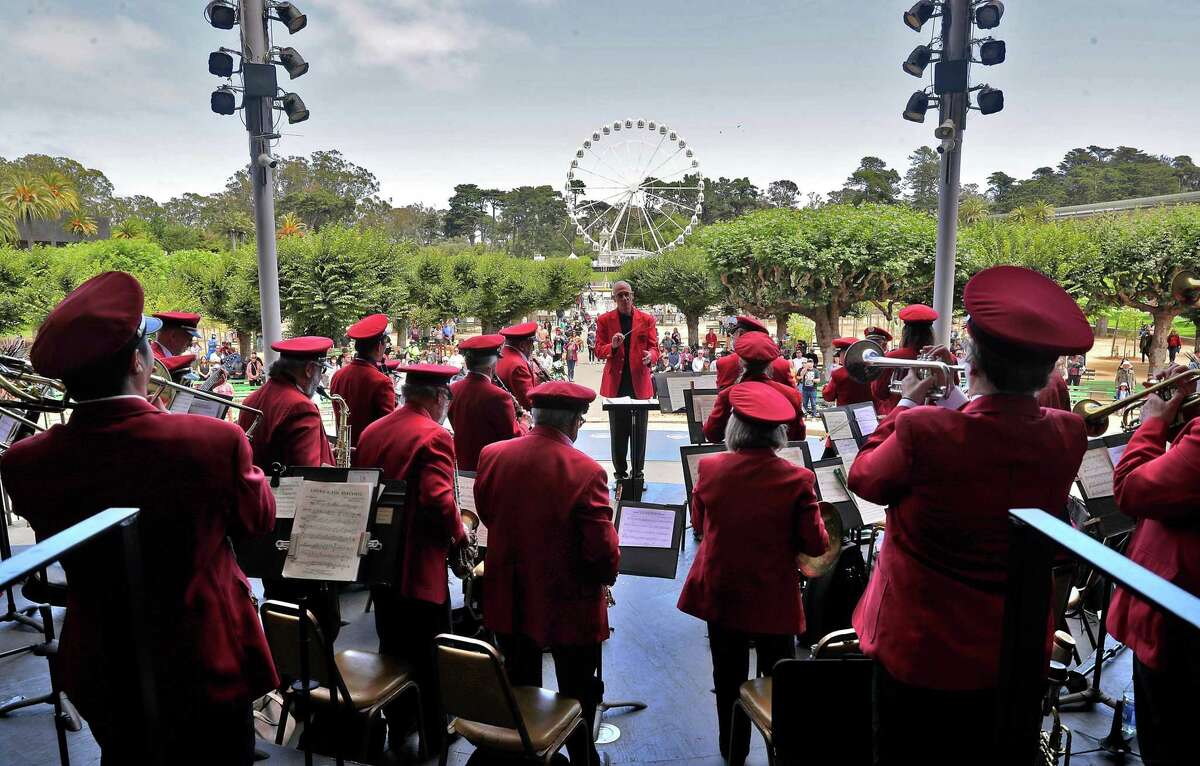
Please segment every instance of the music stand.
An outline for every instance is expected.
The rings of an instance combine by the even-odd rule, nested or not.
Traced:
[[[703,425],[712,409],[719,392],[716,388],[692,388],[684,389],[685,410],[690,439],[693,444],[703,444],[707,441],[703,432]]]
[[[9,584],[4,587],[6,602],[6,611],[0,615],[0,622],[16,622],[39,632],[44,631],[44,625],[28,613],[38,609],[38,605],[34,604],[21,609],[17,608],[16,602],[13,592],[15,585]],[[13,555],[8,528],[8,520],[11,516],[11,507],[9,499],[0,482],[0,561],[9,560]]]
[[[649,411],[659,408],[659,402],[655,399],[640,400],[623,398],[605,400],[601,408],[607,412],[630,412],[632,419],[630,445],[630,476],[622,482],[622,496],[631,500],[640,499],[644,489],[644,476],[638,476],[636,472],[640,466],[644,472],[646,441],[645,425],[648,421]]]

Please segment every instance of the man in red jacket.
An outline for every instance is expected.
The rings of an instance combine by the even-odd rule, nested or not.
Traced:
[[[438,750],[446,733],[446,719],[438,689],[434,648],[435,636],[451,631],[447,560],[450,548],[465,543],[466,534],[456,500],[454,441],[443,426],[451,396],[448,381],[460,371],[452,366],[421,364],[399,367],[406,376],[402,391],[404,405],[366,428],[354,457],[356,466],[381,468],[384,480],[406,480],[407,490],[403,517],[396,522],[404,525],[403,546],[391,587],[373,586],[372,591],[381,654],[399,657],[412,665],[421,693],[426,746]]]
[[[634,294],[628,282],[614,282],[612,294],[617,308],[597,317],[597,357],[605,360],[600,395],[609,398],[629,397],[645,400],[655,396],[650,370],[659,356],[656,323],[652,315],[634,308]],[[635,418],[631,410],[609,410],[611,449],[616,480],[621,481],[629,478],[627,456],[631,439],[645,445],[647,420],[645,415]],[[642,481],[644,465],[633,465],[632,477],[636,483]],[[640,453],[644,463],[644,449]]]
[[[741,366],[736,350],[716,360],[717,379],[716,384],[718,389],[724,389],[736,383],[741,373]],[[751,316],[737,316],[736,324],[731,337],[731,349],[735,349],[738,339],[748,333],[768,333],[767,327],[759,320]]]
[[[347,328],[347,336],[355,342],[355,358],[335,372],[330,382],[330,393],[343,397],[350,412],[350,443],[353,448],[367,426],[395,409],[395,392],[391,377],[379,368],[385,356],[389,322],[386,314],[376,314],[365,318]],[[339,434],[343,415],[340,404],[334,401],[334,412]]]
[[[489,531],[484,608],[484,624],[497,633],[510,679],[517,685],[541,686],[543,649],[549,648],[554,659],[559,692],[580,702],[589,727],[604,690],[596,675],[603,641],[609,637],[605,588],[616,580],[620,552],[603,467],[573,446],[595,393],[584,386],[554,381],[532,389],[534,428],[527,436],[490,445],[482,450],[474,492],[479,515]],[[583,753],[572,751],[571,762],[583,763]],[[591,763],[600,763],[593,746]],[[528,483],[536,477],[536,492]]]
[[[476,471],[480,451],[488,444],[520,436],[527,430],[519,421],[515,412],[514,397],[494,383],[493,379],[499,350],[505,339],[499,335],[481,335],[463,341],[458,345],[465,358],[466,376],[450,386],[452,398],[448,415],[454,434],[455,451],[459,470]]]
[[[157,313],[152,316],[161,321],[161,327],[150,345],[156,358],[161,359],[182,354],[188,349],[194,338],[201,337],[197,326],[202,316],[196,313],[171,311]]]
[[[145,401],[153,360],[147,337],[159,321],[142,317],[143,289],[131,275],[110,271],[88,280],[63,300],[47,317],[30,352],[37,373],[62,380],[76,405],[69,421],[16,443],[0,457],[0,475],[17,513],[29,521],[40,541],[109,507],[137,507],[147,602],[148,640],[160,710],[156,735],[161,743],[172,743],[172,763],[250,765],[254,739],[250,703],[279,683],[246,581],[226,539],[265,533],[274,525],[274,501],[262,472],[252,464],[249,445],[238,427],[210,417],[163,413]],[[120,606],[125,599],[117,549],[99,540],[62,559],[70,584],[58,662],[65,688],[100,745],[102,764],[149,763],[129,617]]]
[[[756,381],[765,383],[786,398],[794,410],[793,417],[787,421],[787,437],[789,441],[804,440],[806,433],[803,404],[799,391],[794,387],[781,383],[770,376],[773,360],[779,359],[777,346],[766,333],[756,333],[743,334],[737,341],[736,351],[744,370],[741,378],[742,382]],[[733,409],[730,399],[734,386],[720,390],[703,428],[705,439],[713,443],[725,440],[726,427]]]
[[[1146,398],[1139,425],[1114,471],[1114,491],[1119,510],[1138,521],[1127,550],[1129,558],[1193,594],[1200,595],[1200,419],[1192,417],[1167,450],[1168,431],[1178,414],[1183,400],[1194,391],[1195,383],[1183,385],[1169,403],[1155,396]],[[1183,764],[1195,761],[1194,746],[1190,733],[1194,724],[1194,693],[1200,682],[1200,637],[1143,600],[1118,586],[1113,596],[1107,616],[1108,632],[1134,650],[1133,676],[1137,710],[1137,733],[1140,753],[1146,764]],[[1172,367],[1159,377],[1166,377],[1185,371],[1183,367]]]
[[[923,348],[934,346],[933,324],[938,318],[938,312],[924,304],[912,304],[899,311],[898,317],[904,322],[900,346],[885,353],[885,357],[898,359],[913,360],[917,359]],[[870,384],[877,414],[882,417],[888,414],[899,402],[900,394],[889,391],[894,376],[903,377],[893,369],[885,371]],[[868,328],[877,332],[872,340],[880,341],[880,328]],[[886,349],[886,342],[881,342],[880,347]]]
[[[528,411],[530,407],[528,391],[537,384],[537,377],[529,361],[533,348],[538,327],[536,322],[529,322],[501,329],[499,334],[506,340],[496,367],[496,376],[503,387],[511,393],[521,407]]]
[[[970,401],[957,410],[949,400],[942,406],[923,406],[938,379],[905,376],[901,402],[869,437],[854,461],[847,480],[850,490],[869,501],[888,506],[886,541],[853,620],[865,653],[876,660],[874,699],[876,764],[958,763],[974,738],[969,722],[996,705],[1010,536],[1009,508],[1042,508],[1061,516],[1087,446],[1086,426],[1077,415],[1039,407],[1036,399],[1059,355],[1087,352],[1094,342],[1089,322],[1069,294],[1045,276],[1021,267],[1001,266],[980,271],[964,287],[963,304],[967,314]],[[928,709],[940,710],[940,736],[931,739],[919,724]]]
[[[710,327],[706,333],[704,345],[708,350],[709,355],[715,358],[717,343],[718,345],[718,337],[714,329]]]
[[[842,351],[857,342],[857,338],[849,337],[835,338],[832,343],[835,349],[834,363],[838,364],[829,375],[829,379],[822,391],[822,396],[825,401],[834,402],[836,406],[844,406],[857,403],[872,401],[872,392],[870,383],[861,383],[850,377],[844,366],[839,365]]]

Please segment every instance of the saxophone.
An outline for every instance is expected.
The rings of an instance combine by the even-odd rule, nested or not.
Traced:
[[[329,393],[323,386],[318,388],[318,393],[334,404],[335,414],[338,424],[336,438],[336,443],[333,453],[335,466],[341,468],[351,468],[351,438],[350,411],[345,399],[339,395]],[[340,411],[340,418],[336,416]]]

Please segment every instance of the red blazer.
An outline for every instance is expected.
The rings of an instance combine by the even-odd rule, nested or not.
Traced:
[[[171,356],[158,340],[150,340],[150,344],[154,358],[160,360]]]
[[[1057,368],[1052,371],[1047,384],[1038,394],[1039,405],[1043,407],[1065,411],[1071,411],[1070,395],[1067,383]]]
[[[606,471],[594,460],[574,447],[565,434],[544,425],[519,438],[488,445],[481,453],[474,489],[476,505],[488,532],[484,610],[484,625],[498,633],[523,635],[543,646],[596,644],[609,638],[604,585],[615,582],[620,554],[610,506]]]
[[[643,352],[650,351],[650,365],[654,364],[659,357],[657,332],[655,319],[644,311],[634,309],[633,322],[629,340],[630,368],[635,399],[651,399],[654,393],[650,367],[642,362]],[[605,360],[600,395],[606,397],[616,397],[618,393],[625,356],[625,344],[614,348],[611,342],[613,335],[620,332],[620,321],[617,310],[600,314],[596,322],[596,357]]]
[[[525,431],[517,421],[512,397],[488,378],[477,373],[468,373],[464,378],[451,385],[452,398],[449,408],[448,418],[454,431],[453,437],[459,470],[476,471],[480,451],[489,444],[522,435]]]
[[[705,339],[705,345],[711,349],[715,349],[718,342],[718,337],[714,331],[710,329],[706,334]]]
[[[531,403],[528,397],[528,391],[536,385],[536,378],[528,361],[518,350],[505,344],[496,367],[496,374],[520,404],[527,411],[531,409]]]
[[[407,480],[407,489],[404,519],[405,528],[403,553],[399,560],[395,588],[402,597],[443,605],[449,598],[447,566],[447,553],[452,546],[461,543],[466,537],[456,499],[455,455],[452,436],[422,409],[412,404],[406,404],[366,428],[354,456],[355,466],[382,468],[384,480]]]
[[[724,627],[750,633],[797,634],[806,630],[796,560],[796,554],[819,555],[829,543],[814,493],[815,474],[778,457],[770,449],[753,449],[737,452],[720,453],[703,459],[690,503],[693,527],[704,534],[676,606],[683,612]]]
[[[899,393],[890,393],[889,388],[894,376],[900,378],[904,377],[904,370],[885,370],[883,374],[876,378],[870,385],[876,411],[879,417],[885,416],[893,410],[899,402],[901,397]],[[914,360],[919,356],[919,351],[910,348],[900,347],[884,353],[887,358]]]
[[[898,407],[865,442],[850,471],[849,488],[864,499],[889,506],[885,542],[866,592],[852,618],[865,652],[879,661],[900,682],[931,689],[956,690],[996,688],[1002,639],[1003,596],[1010,529],[1008,509],[1036,507],[1064,518],[1067,498],[1088,443],[1083,422],[1077,415],[1041,409],[1032,396],[991,395],[974,399],[958,411],[932,406]]]
[[[717,377],[716,384],[718,389],[722,390],[735,384],[742,371],[741,361],[739,356],[735,353],[730,353],[721,357],[716,360],[716,367]]]
[[[1165,451],[1167,424],[1160,418],[1152,418],[1143,422],[1131,439],[1114,473],[1115,498],[1121,511],[1138,520],[1126,554],[1129,558],[1191,593],[1200,595],[1200,419],[1192,419],[1175,440],[1172,449]],[[1171,655],[1173,634],[1160,611],[1118,586],[1113,596],[1107,618],[1108,630],[1112,635],[1133,648],[1139,660],[1157,670],[1168,670],[1165,659]]]
[[[359,437],[371,423],[394,410],[396,405],[395,391],[392,379],[371,362],[356,358],[333,374],[330,384],[330,393],[343,397],[350,411],[350,446],[357,446]],[[334,402],[335,421],[341,426],[341,406]]]
[[[706,440],[714,443],[723,441],[727,424],[732,410],[729,400],[729,387],[720,390],[708,417],[704,423],[703,430]],[[804,440],[806,434],[802,398],[798,390],[768,378],[760,376],[745,376],[744,381],[760,381],[768,383],[791,401],[796,413],[794,420],[788,424],[788,441]]]
[[[856,403],[873,401],[871,383],[861,383],[851,378],[844,367],[839,367],[831,373],[830,378],[822,390],[822,396],[825,401],[835,402],[836,406],[843,406]]]
[[[209,417],[165,413],[133,396],[78,405],[68,423],[21,440],[0,457],[0,473],[16,513],[28,519],[40,541],[109,507],[140,507],[138,523],[144,569],[149,635],[161,700],[187,705],[202,702],[246,702],[276,687],[278,680],[248,585],[226,538],[263,534],[274,528],[275,504],[262,472],[252,464],[249,444],[237,426]],[[59,658],[66,690],[86,718],[102,708],[132,704],[139,694],[117,549],[112,543],[98,542],[62,559],[70,584]]]
[[[332,452],[317,406],[293,383],[271,379],[247,397],[244,405],[263,411],[263,420],[254,432],[252,445],[254,464],[269,472],[273,463],[277,462],[285,466],[316,466],[333,464]],[[249,412],[240,411],[238,424],[245,430],[251,426],[253,418]]]

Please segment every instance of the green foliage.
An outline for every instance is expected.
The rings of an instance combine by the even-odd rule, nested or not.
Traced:
[[[1087,303],[1092,296],[1088,288],[1080,279],[1079,261],[1092,261],[1097,247],[1091,228],[1084,222],[1068,220],[1045,223],[1010,219],[1006,220],[986,220],[961,229],[959,233],[959,272],[966,276],[992,266],[1009,264],[1023,266],[1041,272],[1060,284],[1078,300]]]
[[[703,250],[693,246],[686,246],[658,254],[626,262],[615,277],[629,282],[638,301],[644,304],[672,304],[687,318],[689,344],[698,343],[698,319],[712,306],[720,303],[724,297],[724,291]]]
[[[859,166],[847,179],[842,189],[830,192],[829,199],[832,204],[853,204],[857,205],[866,203],[891,204],[896,202],[900,194],[900,185],[901,179],[899,173],[893,169],[888,168],[886,162],[878,157],[868,156],[862,158]]]
[[[288,318],[292,335],[319,335],[339,339],[344,336],[345,328],[367,312],[368,296],[365,290],[371,276],[363,267],[365,262],[359,257],[364,249],[363,239],[357,231],[343,227],[331,227],[308,236],[283,238],[278,243],[281,308]]]
[[[927,146],[919,146],[909,156],[909,168],[904,177],[904,186],[907,191],[907,201],[914,208],[928,212],[937,211],[938,198],[940,158],[936,151]]]
[[[1091,257],[1079,262],[1080,278],[1091,293],[1105,302],[1133,307],[1155,314],[1178,315],[1185,307],[1170,296],[1170,282],[1180,270],[1196,270],[1200,263],[1200,206],[1182,206],[1138,213],[1093,219],[1090,223],[1097,246]]]

